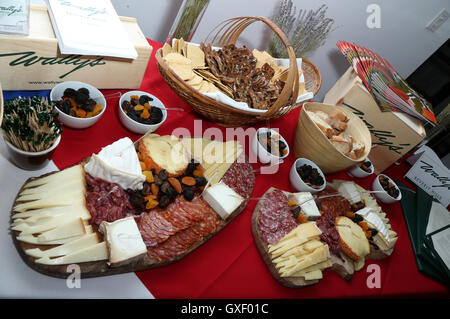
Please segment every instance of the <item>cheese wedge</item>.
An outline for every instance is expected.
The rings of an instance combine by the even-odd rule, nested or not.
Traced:
[[[54,188],[46,189],[42,190],[38,192],[26,194],[20,194],[16,201],[27,201],[36,200],[54,197],[56,193],[57,194],[66,193],[73,193],[77,191],[81,193],[84,191],[85,187],[84,182],[77,180],[72,183],[63,184],[59,185],[51,185]],[[46,184],[46,186],[50,184]]]
[[[245,198],[242,197],[227,185],[221,182],[220,182],[209,187],[204,191],[202,195],[205,200],[222,219],[226,219],[228,217],[241,205]]]
[[[99,231],[102,232],[106,240],[109,253],[109,260],[108,264],[113,267],[126,265],[138,259],[147,253],[147,249],[134,218],[130,216],[110,223],[103,221],[99,227]]]
[[[84,220],[88,220],[92,217],[84,204],[84,199],[81,203],[68,206],[59,206],[35,210],[32,210],[21,213],[17,213],[12,216],[14,221],[12,225],[15,226],[25,223],[29,226],[36,226],[47,222],[51,219],[64,216],[68,219],[75,217],[79,217]]]
[[[311,253],[302,257],[293,265],[289,264],[286,266],[283,265],[279,270],[280,275],[283,277],[288,277],[297,272],[301,270],[324,261],[328,260],[330,256],[328,246],[324,244],[323,246],[315,250]]]
[[[67,255],[60,257],[52,259],[46,256],[34,261],[39,264],[54,265],[62,265],[67,264],[87,262],[104,260],[108,259],[108,252],[106,242],[101,242],[79,250]]]
[[[56,184],[63,183],[71,179],[84,178],[84,171],[81,164],[63,170],[56,173],[51,174],[44,177],[40,177],[31,181],[26,184],[24,188],[34,187],[45,184],[52,183]]]
[[[52,217],[45,218],[33,224],[28,223],[26,220],[18,225],[12,227],[11,229],[15,231],[21,231],[21,234],[34,234],[44,232],[65,224],[69,220],[77,218],[81,218],[84,222],[86,216],[84,211],[71,211],[71,214],[63,214]]]
[[[322,233],[314,222],[308,222],[298,225],[297,227],[287,234],[275,244],[268,246],[269,253],[275,253],[273,254],[284,252],[288,249],[302,244],[311,239],[320,236]]]
[[[48,231],[41,233],[37,238],[39,242],[45,242],[57,240],[76,236],[80,236],[86,234],[86,229],[83,220],[80,218],[75,218],[68,221]]]
[[[289,200],[297,202],[301,209],[301,212],[307,216],[309,218],[317,218],[321,216],[317,206],[315,202],[311,193],[309,192],[297,192],[299,193],[294,193],[289,196]]]
[[[25,254],[36,258],[49,257],[47,258],[62,256],[70,254],[85,248],[87,248],[100,242],[97,233],[90,233],[92,234],[87,234],[65,244],[46,250],[42,250],[38,248],[30,249],[25,250]]]
[[[63,193],[57,193],[43,199],[22,203],[14,206],[13,210],[17,212],[23,212],[32,209],[60,206],[70,206],[74,202],[79,201],[80,198],[84,198],[85,194],[85,190],[74,190],[69,192]]]
[[[19,235],[16,239],[23,242],[32,244],[41,245],[62,245],[73,241],[78,239],[82,237],[83,235],[76,236],[50,241],[44,242],[40,241],[39,242],[37,237],[30,234],[26,235]]]
[[[349,257],[353,260],[356,261],[361,258],[364,257],[370,253],[370,246],[364,232],[360,226],[356,224],[350,219],[344,216],[336,217],[336,228],[339,235],[339,243],[343,252]]]

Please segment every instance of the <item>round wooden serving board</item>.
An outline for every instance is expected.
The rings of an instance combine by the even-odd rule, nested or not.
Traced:
[[[238,215],[244,210],[248,203],[247,199],[225,220],[221,220],[219,225],[217,231],[203,238],[203,240],[193,245],[181,255],[173,260],[162,262],[158,260],[149,258],[147,254],[139,260],[123,266],[113,268],[108,265],[106,260],[100,261],[86,262],[77,264],[80,268],[81,274],[81,278],[87,278],[105,276],[145,270],[168,265],[176,262],[180,260],[203,244],[225,227]],[[13,241],[16,248],[24,262],[33,269],[41,273],[52,277],[65,278],[74,271],[68,271],[68,265],[46,265],[35,263],[36,258],[29,256],[24,251],[28,249],[38,248],[43,250],[55,247],[51,245],[41,245],[31,244],[20,241],[15,237],[21,232],[15,231],[11,231]],[[18,193],[19,194],[27,183],[40,177],[28,179],[24,184]],[[11,208],[11,213],[10,224],[12,224],[12,216],[15,212]],[[17,194],[13,207],[22,202],[17,201]],[[56,173],[56,171],[40,176],[42,177]],[[250,197],[253,190],[253,186],[249,193],[248,197]],[[248,173],[253,174],[252,171]],[[98,235],[102,238],[101,234]]]
[[[264,241],[261,236],[258,225],[260,214],[260,207],[263,202],[268,194],[276,188],[270,187],[264,194],[258,202],[252,215],[251,224],[252,232],[255,243],[258,250],[262,258],[269,270],[272,276],[281,284],[287,287],[294,288],[305,287],[314,284],[318,282],[318,280],[306,280],[301,277],[281,277],[271,259],[270,255],[268,251],[268,245]]]

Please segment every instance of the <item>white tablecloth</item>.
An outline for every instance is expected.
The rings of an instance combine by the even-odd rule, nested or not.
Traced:
[[[74,284],[68,284],[65,279],[52,278],[39,273],[27,266],[20,257],[13,243],[9,229],[10,213],[14,198],[26,179],[58,169],[52,161],[44,169],[37,171],[25,171],[10,163],[4,141],[0,137],[0,228],[0,298],[154,298],[134,273],[130,273],[105,277],[84,279],[80,280],[80,287],[68,288]]]

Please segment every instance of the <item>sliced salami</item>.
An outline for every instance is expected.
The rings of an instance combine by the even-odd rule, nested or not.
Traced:
[[[285,235],[297,226],[297,222],[292,215],[287,204],[289,199],[287,197],[281,190],[275,189],[265,195],[259,208],[260,218],[259,216],[258,226],[263,240],[269,244],[274,244],[280,240]]]

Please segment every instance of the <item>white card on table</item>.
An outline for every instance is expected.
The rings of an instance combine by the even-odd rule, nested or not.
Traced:
[[[28,35],[29,21],[29,0],[0,0],[0,33],[25,35]]]
[[[128,37],[114,8],[110,0],[48,0],[49,11],[55,33],[58,39],[58,43],[62,54],[68,54],[110,56],[115,57],[133,59],[137,59],[137,53],[132,43]]]

